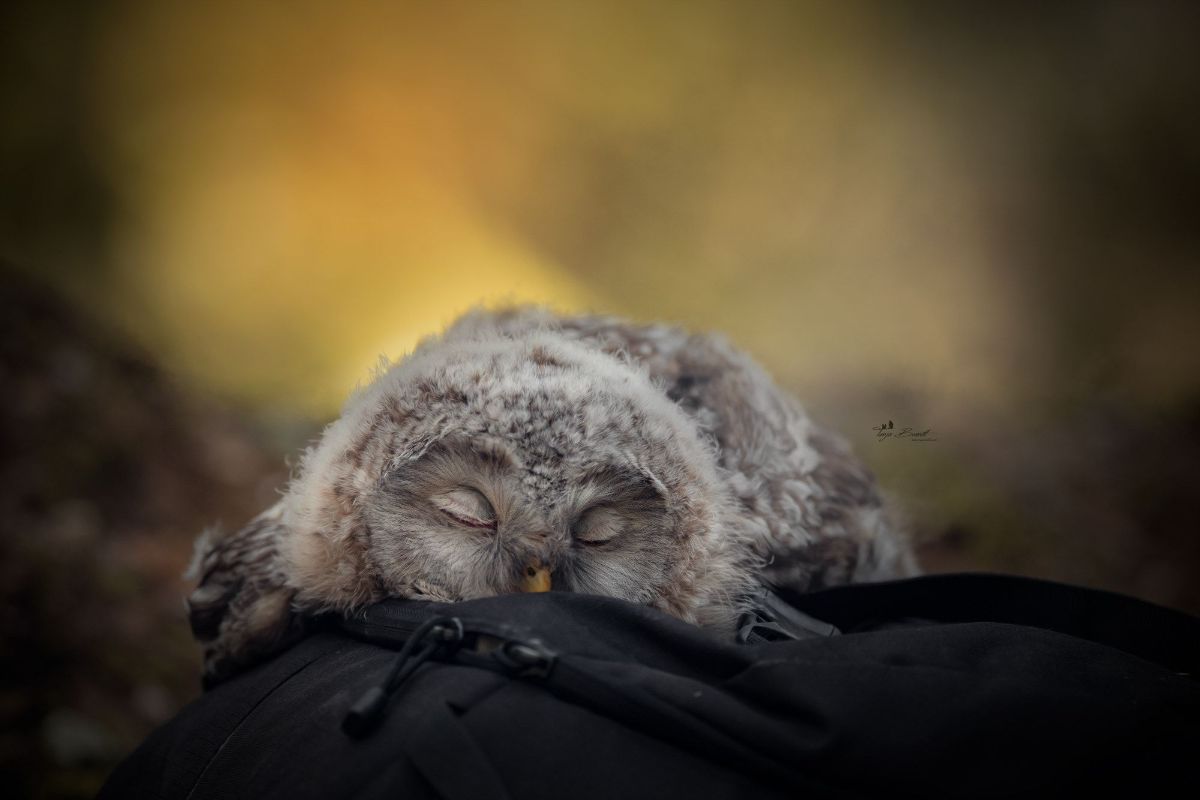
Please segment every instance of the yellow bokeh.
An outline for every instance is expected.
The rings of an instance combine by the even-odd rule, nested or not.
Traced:
[[[886,92],[863,66],[887,61],[870,21],[850,11],[766,7],[751,16],[726,3],[691,4],[685,16],[657,6],[601,4],[566,11],[554,2],[499,6],[228,4],[193,9],[147,4],[107,25],[93,87],[129,221],[116,233],[115,315],[177,372],[228,395],[326,416],[382,352],[395,358],[462,310],[480,302],[542,302],[566,309],[594,309],[727,331],[791,385],[812,394],[824,384],[901,379],[942,397],[987,396],[1006,378],[978,354],[992,345],[1014,300],[982,251],[970,193],[958,174],[952,141],[918,103]]]
[[[88,143],[115,198],[103,302],[95,304],[178,374],[224,396],[303,415],[327,417],[382,353],[394,357],[477,303],[536,302],[725,331],[804,399],[844,415],[834,422],[860,429],[869,411],[841,401],[847,396],[896,388],[936,417],[959,420],[965,407],[981,413],[1020,414],[1040,391],[1027,376],[1062,371],[1046,341],[1072,328],[1037,303],[1047,296],[1028,244],[1046,210],[1055,213],[1031,154],[1033,120],[1004,112],[1024,95],[987,93],[987,72],[965,77],[940,68],[939,52],[923,52],[907,15],[821,4],[653,3],[380,3],[357,0],[345,3],[211,3],[200,7],[137,2],[100,21],[81,89],[94,130]],[[1178,396],[1194,380],[1194,351],[1132,343],[1115,351],[1118,372],[1140,375],[1147,397]],[[1121,308],[1162,339],[1178,336],[1188,315],[1162,312],[1178,293],[1144,284],[1142,304]],[[1004,90],[1040,96],[1044,86],[1012,80]]]

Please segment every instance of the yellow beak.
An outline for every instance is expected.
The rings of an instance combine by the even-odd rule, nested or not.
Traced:
[[[519,586],[520,592],[533,593],[548,592],[551,588],[551,581],[550,572],[539,560],[535,560],[526,566]]]

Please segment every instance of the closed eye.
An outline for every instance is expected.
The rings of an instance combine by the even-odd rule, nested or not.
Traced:
[[[626,523],[625,517],[614,509],[608,506],[596,506],[583,513],[572,527],[572,536],[577,543],[587,546],[599,545],[612,540],[622,532]]]
[[[478,491],[469,487],[458,487],[449,491],[434,495],[431,499],[434,506],[447,516],[459,523],[470,527],[495,531],[497,527],[497,518],[491,503]]]

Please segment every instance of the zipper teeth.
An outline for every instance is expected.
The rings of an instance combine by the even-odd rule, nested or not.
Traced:
[[[409,623],[395,624],[387,621],[367,620],[344,620],[343,625],[361,632],[369,632],[375,630],[382,630],[399,632],[409,634],[414,633],[419,626],[417,623]]]
[[[373,625],[412,632],[427,620],[440,613],[432,608],[420,611],[413,611],[394,616],[390,615],[384,616],[376,615],[367,617],[362,620],[364,624]]]
[[[407,637],[417,630],[420,625],[420,621],[412,620],[382,620],[348,619],[343,621],[343,625],[368,636],[380,632],[387,632],[403,634]]]
[[[386,616],[376,613],[366,616],[344,618],[339,622],[342,628],[358,634],[369,640],[374,639],[401,641],[408,638],[431,616],[448,613],[446,606],[424,606],[416,608],[401,606],[391,608]],[[525,639],[534,638],[530,632],[509,624],[476,619],[462,619],[470,631],[507,639]]]

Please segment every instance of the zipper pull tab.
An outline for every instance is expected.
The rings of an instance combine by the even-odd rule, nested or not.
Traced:
[[[362,738],[377,726],[382,718],[388,697],[381,686],[371,687],[350,709],[342,721],[342,730],[349,736],[353,738]]]
[[[421,625],[406,642],[398,654],[388,675],[381,685],[370,688],[353,704],[344,717],[341,726],[344,733],[353,738],[362,738],[372,732],[382,719],[390,699],[416,671],[423,663],[433,657],[440,649],[442,656],[450,655],[461,646],[466,632],[460,619],[455,618],[434,618]]]
[[[539,641],[535,639],[525,641],[511,639],[503,642],[499,647],[492,651],[492,657],[504,667],[505,671],[517,677],[528,678],[547,678],[556,663],[556,655]]]

